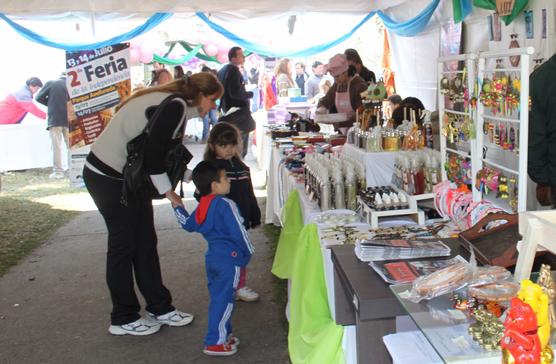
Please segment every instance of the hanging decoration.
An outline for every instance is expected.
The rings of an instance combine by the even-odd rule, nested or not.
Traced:
[[[454,23],[458,23],[464,20],[472,11],[472,0],[453,0],[453,11]]]
[[[524,9],[528,5],[529,0],[510,0],[513,4],[511,12],[508,15],[502,16],[504,14],[500,14],[506,25],[509,25]],[[497,4],[501,0],[473,0],[473,6],[489,10],[494,10],[498,12]],[[500,4],[501,7],[505,8],[508,6],[505,4]],[[509,0],[504,0],[502,1],[506,2]]]
[[[208,25],[212,29],[243,48],[264,56],[268,56],[298,58],[311,56],[325,51],[341,43],[353,35],[359,28],[376,14],[380,17],[387,29],[400,36],[414,36],[421,32],[427,25],[432,15],[438,6],[441,0],[434,0],[414,18],[403,22],[397,22],[380,11],[373,11],[366,15],[352,30],[340,37],[330,42],[317,45],[301,50],[280,52],[266,46],[254,43],[242,38],[209,19],[209,17],[203,13],[199,12],[195,14]]]
[[[16,23],[10,19],[4,14],[0,12],[0,19],[2,19],[18,33],[22,36],[31,41],[43,45],[68,51],[79,51],[96,49],[108,46],[125,42],[148,32],[152,29],[172,16],[172,13],[156,13],[149,18],[145,23],[126,33],[114,37],[104,41],[86,44],[71,44],[59,42],[40,35]]]

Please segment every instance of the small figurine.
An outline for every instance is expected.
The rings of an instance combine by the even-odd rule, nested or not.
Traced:
[[[537,319],[535,313],[529,304],[525,303],[520,299],[515,297],[511,299],[511,307],[508,309],[506,319],[504,323],[504,334],[500,344],[503,349],[503,363],[508,364],[512,363],[519,364],[536,364],[540,363],[541,357],[541,346],[537,330]]]
[[[529,280],[522,280],[521,284],[521,288],[518,294],[518,298],[529,305],[535,313],[536,315],[538,327],[538,334],[541,345],[541,350],[543,350],[548,344],[550,336],[550,323],[548,315],[548,296],[543,291],[541,287]]]
[[[551,266],[542,263],[540,270],[539,275],[537,282],[542,288],[548,297],[548,312],[551,329],[556,329],[556,318],[555,305],[554,301],[556,296],[556,285],[553,280],[551,274]]]
[[[500,341],[504,334],[504,325],[491,313],[482,308],[481,308],[474,311],[474,316],[477,321],[469,326],[469,333],[473,336],[474,340],[478,342],[480,346],[487,350],[495,350],[500,349]]]

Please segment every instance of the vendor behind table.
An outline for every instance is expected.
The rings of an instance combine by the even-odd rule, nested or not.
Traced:
[[[329,113],[347,113],[347,120],[334,125],[335,130],[339,131],[344,135],[348,129],[355,121],[356,115],[355,111],[362,105],[361,93],[367,89],[367,84],[361,77],[356,74],[356,70],[353,66],[349,66],[345,55],[341,54],[335,54],[329,61],[325,68],[334,78],[334,83],[325,96],[318,101],[316,113],[324,114]]]

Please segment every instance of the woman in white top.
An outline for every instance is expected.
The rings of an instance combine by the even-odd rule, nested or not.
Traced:
[[[125,205],[120,203],[123,183],[122,173],[127,157],[127,143],[142,133],[150,118],[160,106],[159,118],[155,122],[145,146],[144,168],[158,192],[168,198],[174,206],[183,204],[181,198],[174,192],[165,168],[164,160],[173,143],[180,142],[188,119],[202,117],[215,106],[215,101],[223,94],[223,86],[211,73],[198,73],[186,79],[177,80],[161,86],[142,89],[136,92],[123,102],[109,124],[91,148],[83,173],[84,182],[106,224],[108,232],[108,244],[106,277],[113,305],[109,333],[116,335],[148,335],[158,331],[161,325],[182,326],[189,324],[193,319],[193,315],[176,310],[172,305],[172,296],[163,284],[157,250],[157,238],[154,226],[152,200],[149,196],[128,198]],[[139,314],[141,308],[134,289],[134,276],[137,286],[145,299],[148,319],[143,319]],[[177,96],[170,101],[160,104],[171,95]]]

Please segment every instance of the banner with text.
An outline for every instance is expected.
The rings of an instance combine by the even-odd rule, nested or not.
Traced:
[[[129,50],[129,43],[123,43],[92,50],[70,52],[66,52],[67,85],[70,101],[68,105],[69,136],[71,149],[76,149],[93,143],[111,120],[115,107],[131,93]]]

